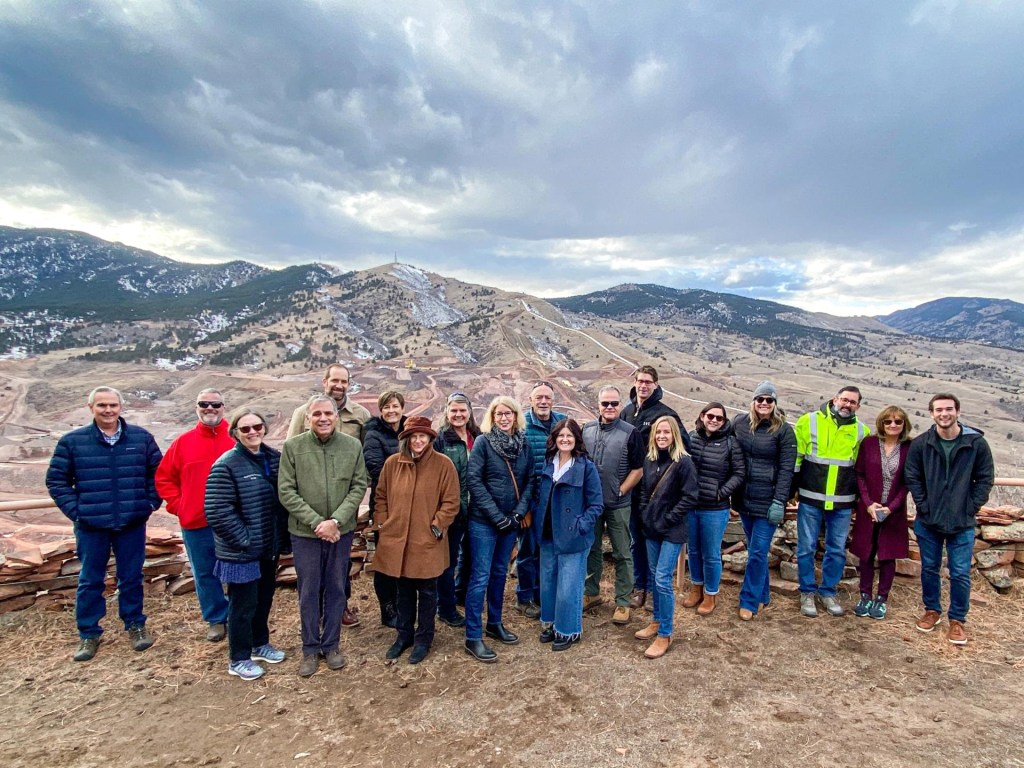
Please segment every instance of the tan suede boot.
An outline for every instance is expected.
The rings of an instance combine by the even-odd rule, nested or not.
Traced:
[[[683,608],[693,608],[701,602],[704,596],[703,585],[691,585],[690,591],[682,602]]]
[[[672,637],[666,637],[658,636],[644,654],[646,658],[653,659],[663,657],[671,645],[672,641]]]
[[[703,599],[696,612],[701,616],[708,616],[714,611],[716,603],[716,595],[704,594]]]
[[[657,635],[658,629],[660,625],[658,622],[651,622],[643,629],[639,630],[634,633],[634,637],[640,640],[644,640],[649,641],[654,639]]]

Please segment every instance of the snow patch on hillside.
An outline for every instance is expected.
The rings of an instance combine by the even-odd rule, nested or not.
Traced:
[[[399,264],[392,267],[391,274],[404,283],[414,296],[412,307],[412,319],[424,327],[433,328],[445,326],[467,319],[467,314],[447,303],[443,286],[434,287],[426,273],[409,265]]]

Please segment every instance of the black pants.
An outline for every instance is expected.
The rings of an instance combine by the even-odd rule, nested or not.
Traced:
[[[274,595],[276,582],[277,558],[260,561],[260,576],[258,580],[241,584],[228,584],[228,618],[227,622],[229,659],[233,662],[249,659],[253,649],[269,643],[269,630],[268,621]]]
[[[404,643],[431,646],[435,632],[435,617],[437,609],[437,578],[419,579],[401,577],[396,580],[397,588],[397,602],[398,640]]]
[[[374,572],[373,577],[373,582],[374,590],[378,600],[380,608],[382,622],[386,623],[387,619],[395,615],[397,608],[397,578],[380,572]]]

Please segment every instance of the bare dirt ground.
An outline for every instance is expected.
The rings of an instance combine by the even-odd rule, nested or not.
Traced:
[[[736,585],[723,587],[723,605],[708,619],[678,608],[673,649],[661,661],[646,661],[632,632],[644,625],[639,617],[626,629],[610,624],[608,603],[586,617],[584,643],[562,654],[536,642],[537,624],[509,609],[506,623],[523,637],[518,647],[497,646],[500,663],[484,666],[463,653],[461,632],[440,625],[432,653],[420,666],[383,661],[394,633],[379,625],[368,579],[353,584],[363,625],[342,631],[348,666],[341,672],[322,671],[306,681],[296,676],[299,648],[297,608],[293,591],[279,591],[272,618],[273,640],[291,656],[254,684],[226,675],[226,647],[207,643],[194,596],[152,599],[146,605],[157,645],[141,655],[130,650],[111,603],[99,656],[84,665],[70,661],[76,642],[73,614],[25,611],[0,617],[0,705],[4,714],[0,751],[9,766],[85,768],[95,766],[406,766],[1024,766],[1024,734],[1019,708],[1024,666],[1024,605],[1019,590],[1001,597],[978,580],[970,620],[971,643],[963,649],[949,645],[943,631],[924,636],[912,627],[919,609],[919,591],[910,580],[898,579],[888,620],[799,616],[795,597],[779,596],[750,624],[736,618]]]

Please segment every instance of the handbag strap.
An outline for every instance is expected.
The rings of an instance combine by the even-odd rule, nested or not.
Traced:
[[[508,460],[503,458],[513,483],[516,495],[517,503],[520,499],[520,492],[511,464]]]
[[[655,494],[666,477],[670,474],[674,467],[678,465],[677,461],[673,460],[673,462],[666,467],[665,471],[660,476],[657,481],[648,498],[649,500],[654,498]]]

